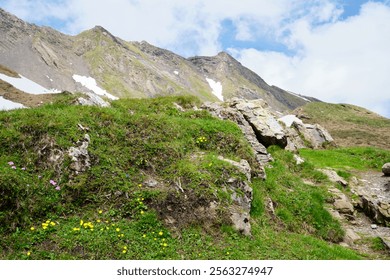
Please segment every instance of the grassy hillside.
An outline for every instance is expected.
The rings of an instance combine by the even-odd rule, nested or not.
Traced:
[[[294,111],[299,115],[308,117],[310,123],[318,123],[327,128],[336,141],[338,145],[343,147],[354,146],[370,146],[382,148],[390,150],[390,120],[363,108],[357,106],[345,104],[334,104],[318,102],[312,102]]]
[[[278,148],[269,147],[275,160],[267,170],[267,181],[255,178],[251,182],[254,193],[251,212],[252,236],[246,237],[235,231],[226,218],[226,210],[231,204],[230,192],[225,189],[228,178],[242,179],[242,174],[231,165],[218,159],[219,155],[235,160],[246,159],[256,171],[256,164],[252,153],[240,130],[235,124],[213,118],[207,112],[190,110],[182,112],[173,107],[173,101],[189,109],[199,101],[189,97],[160,98],[143,100],[121,100],[113,102],[112,108],[85,107],[70,105],[72,97],[68,96],[55,103],[37,108],[0,112],[0,259],[349,259],[372,258],[334,244],[341,240],[344,234],[340,224],[325,210],[328,180],[310,164],[296,165],[292,154]],[[85,136],[87,132],[91,139],[88,149],[91,160],[91,168],[78,174],[72,172],[70,159],[64,152]],[[194,208],[203,206],[214,201],[218,202],[217,217],[191,217]],[[165,218],[168,211],[178,221],[174,226]],[[303,178],[315,181],[319,186],[305,185]],[[158,181],[158,188],[147,184],[150,179]],[[274,211],[267,206],[270,200],[274,206]],[[52,160],[56,156],[62,160]]]

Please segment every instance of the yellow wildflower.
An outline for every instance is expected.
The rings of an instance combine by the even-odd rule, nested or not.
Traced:
[[[80,228],[75,228],[77,227],[73,228],[73,231],[80,231]]]
[[[30,230],[33,231],[36,229],[33,227],[31,227]]]
[[[126,246],[124,246],[123,249],[127,250],[128,247]]]
[[[98,210],[98,213],[101,214],[104,212],[102,210]]]
[[[47,219],[46,224],[50,224],[51,220],[48,220]]]
[[[99,219],[98,218],[97,223],[101,223],[101,220]]]
[[[144,211],[141,210],[140,213],[142,216],[144,213]]]
[[[124,254],[128,251],[125,250],[123,250],[122,253]]]
[[[146,238],[146,234],[145,234],[141,237]]]
[[[84,222],[82,219],[80,222],[80,226],[81,226],[85,223]]]
[[[50,222],[51,227],[52,226],[55,226],[56,225],[55,222]]]
[[[31,252],[29,250],[27,253],[27,256],[30,256],[31,254]]]
[[[161,231],[158,233],[161,237],[163,234],[163,232]]]
[[[120,228],[116,228],[116,231],[119,232],[120,230]]]
[[[169,245],[166,243],[164,243],[163,246],[166,247]]]

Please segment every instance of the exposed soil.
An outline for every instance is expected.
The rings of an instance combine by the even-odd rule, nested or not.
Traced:
[[[6,99],[15,102],[20,103],[27,107],[35,107],[48,103],[53,102],[58,94],[29,94],[19,90],[8,83],[4,81],[0,80],[0,96],[2,96]]]
[[[20,77],[17,73],[10,69],[0,64],[0,73],[4,74],[11,77],[18,78]]]

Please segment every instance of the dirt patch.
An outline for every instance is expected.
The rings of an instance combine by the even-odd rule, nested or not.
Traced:
[[[184,190],[181,192],[177,192],[173,190],[167,194],[166,199],[159,201],[153,201],[151,207],[156,210],[161,220],[176,233],[180,233],[180,230],[189,226],[198,225],[206,230],[211,230],[215,227],[218,227],[222,224],[226,224],[230,223],[229,216],[221,210],[217,202],[214,201],[207,197],[198,194],[193,190]]]
[[[4,74],[11,77],[17,78],[21,77],[17,73],[10,69],[0,64],[0,73]]]
[[[10,84],[1,80],[0,81],[0,96],[2,96],[6,99],[15,102],[20,103],[27,107],[37,107],[43,104],[51,103],[51,102],[55,101],[56,97],[59,95],[57,94],[29,94],[19,90]]]

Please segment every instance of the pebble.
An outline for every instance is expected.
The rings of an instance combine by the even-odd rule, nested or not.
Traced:
[[[379,227],[375,224],[371,224],[371,228],[373,229],[377,229]]]

